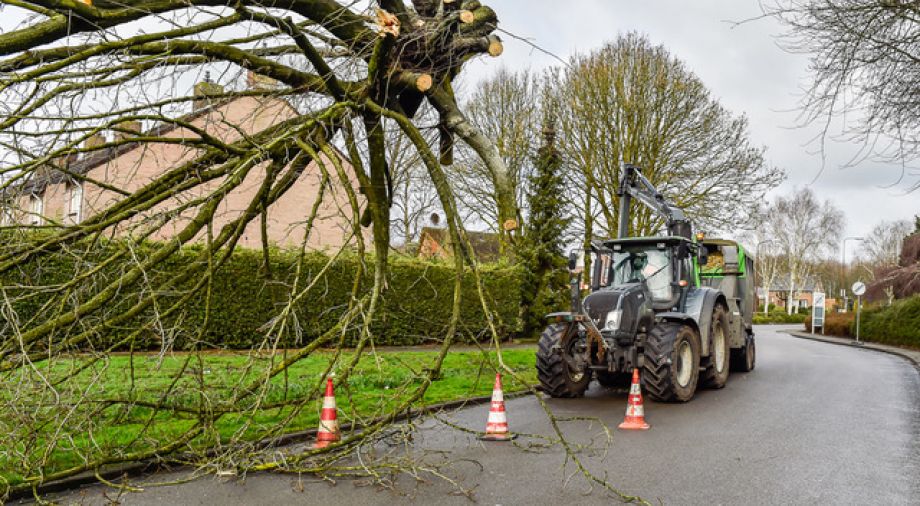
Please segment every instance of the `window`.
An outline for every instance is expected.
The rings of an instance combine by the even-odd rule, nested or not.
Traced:
[[[43,224],[43,211],[44,213],[42,196],[37,194],[31,194],[29,198],[29,216],[28,221],[30,225],[39,225]]]
[[[670,266],[670,257],[667,251],[655,249],[641,249],[639,250],[614,253],[611,269],[611,284],[615,286],[626,283],[646,281],[653,299],[657,301],[669,301],[673,296],[671,287],[672,273]]]
[[[82,221],[83,185],[75,182],[74,184],[69,185],[69,195],[68,218],[69,222],[76,225]]]

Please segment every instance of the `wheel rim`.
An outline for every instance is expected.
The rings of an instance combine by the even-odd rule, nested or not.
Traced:
[[[677,382],[683,388],[689,384],[692,373],[692,350],[689,342],[685,341],[682,341],[679,346],[677,355],[678,359]]]
[[[715,334],[713,339],[715,366],[716,371],[720,373],[725,369],[725,338],[722,326],[718,325],[716,328]]]
[[[579,372],[575,371],[570,368],[567,362],[563,362],[565,363],[565,369],[571,382],[574,383],[579,383],[584,379],[585,375],[585,371]],[[571,356],[575,343],[575,339],[571,339],[568,349]]]

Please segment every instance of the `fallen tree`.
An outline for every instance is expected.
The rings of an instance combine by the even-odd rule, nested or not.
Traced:
[[[330,475],[364,475],[383,482],[382,472],[421,470],[409,462],[382,459],[357,466],[344,461],[362,445],[373,444],[400,414],[418,403],[437,378],[455,336],[462,331],[461,304],[481,304],[489,336],[500,353],[499,332],[442,166],[451,162],[454,142],[465,142],[501,180],[507,171],[492,142],[469,123],[454,99],[451,83],[471,57],[501,54],[496,12],[476,1],[433,0],[381,0],[364,9],[331,0],[238,1],[231,5],[213,0],[16,0],[3,3],[23,23],[0,35],[0,154],[0,192],[8,209],[26,200],[46,181],[64,182],[71,189],[106,191],[113,198],[87,216],[56,216],[35,205],[17,210],[36,221],[4,226],[10,237],[0,247],[0,300],[0,408],[9,415],[0,422],[0,459],[21,465],[19,481],[0,484],[0,494],[33,489],[48,482],[122,462],[158,458],[181,452],[187,462],[203,469],[276,470]],[[413,144],[437,194],[453,244],[459,245],[448,287],[450,307],[438,353],[400,386],[397,402],[382,406],[378,417],[328,448],[308,450],[278,462],[253,449],[252,441],[276,438],[296,413],[313,408],[326,378],[334,372],[338,383],[348,385],[361,358],[375,349],[374,325],[390,292],[389,263],[391,186],[383,121],[393,121]],[[212,344],[203,339],[211,321],[216,273],[226,266],[251,223],[258,223],[264,254],[261,270],[268,283],[284,283],[257,346],[253,347],[231,392],[217,404],[208,395],[211,373],[201,360]],[[192,299],[206,308],[197,335],[187,336],[190,350],[177,367],[159,370],[159,391],[141,396],[136,387],[135,346],[146,332],[171,336],[169,322],[185,319]],[[312,170],[318,181],[317,199],[300,204],[300,254],[289,277],[274,278],[268,238],[269,212]],[[335,315],[308,344],[292,350],[281,346],[303,330],[295,307],[328,288],[330,271],[341,268],[343,254],[354,255],[345,303],[328,309]],[[114,182],[75,168],[74,160],[103,159],[132,150],[148,154],[164,144],[180,150],[167,171]],[[214,118],[213,130],[199,127],[187,113],[188,104],[202,111],[241,97],[283,100],[297,113],[263,124],[252,118]],[[332,206],[348,220],[342,245],[318,268],[304,260],[318,220]],[[291,368],[324,348],[332,349],[321,372],[308,386],[275,395],[279,384],[287,385]],[[21,267],[62,258],[72,261],[73,277],[53,283],[19,275]],[[110,396],[100,383],[116,349],[129,349],[127,389]],[[432,149],[413,117],[426,100],[438,114],[439,147]],[[100,445],[92,435],[109,421],[128,418],[136,428],[115,445]],[[587,478],[628,499],[583,467],[550,413],[558,440]],[[24,319],[16,310],[18,298],[41,292],[41,308]],[[247,74],[269,85],[236,89],[213,82]],[[184,414],[183,430],[163,439],[159,426],[177,412]],[[496,216],[501,224],[518,216],[512,188]],[[171,270],[160,269],[188,245],[197,244],[197,255]],[[228,216],[226,204],[245,185],[252,190],[242,206]],[[67,466],[51,465],[51,455],[62,448],[73,455]],[[96,257],[103,237],[120,236],[118,246]],[[463,300],[462,280],[472,278],[476,300]],[[276,423],[264,423],[259,414],[280,409],[284,415]],[[174,340],[163,338],[160,358],[172,356]],[[240,422],[229,433],[220,427],[228,417]],[[515,375],[498,353],[500,368]],[[355,345],[347,356],[342,349],[349,340]]]

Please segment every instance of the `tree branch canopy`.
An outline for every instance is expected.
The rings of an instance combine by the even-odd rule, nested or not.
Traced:
[[[920,3],[910,0],[783,0],[770,3],[764,7],[766,14],[775,16],[789,27],[785,40],[787,50],[810,56],[811,83],[802,102],[804,122],[822,125],[821,143],[829,136],[831,121],[842,121],[845,139],[862,143],[866,151],[856,161],[872,156],[906,166],[920,157],[920,35]],[[920,181],[906,181],[910,190],[920,189]]]
[[[413,117],[429,100],[452,118],[463,117],[452,95],[441,96],[471,57],[498,55],[497,16],[479,4],[461,10],[458,2],[422,2],[409,9],[401,0],[373,2],[366,6],[331,0],[151,0],[13,0],[4,2],[4,13],[25,21],[0,35],[0,367],[0,412],[27,414],[12,427],[0,415],[0,496],[116,462],[162,456],[181,450],[200,463],[237,459],[257,441],[290,431],[332,372],[344,383],[377,339],[389,287],[390,228],[396,155],[427,161],[427,170],[412,177],[426,179],[437,202],[455,201]],[[212,332],[221,315],[212,313],[228,268],[239,263],[239,246],[260,249],[259,282],[244,304],[269,301],[240,361],[240,385],[218,393],[201,364],[204,349],[232,347]],[[490,333],[498,339],[491,308],[478,284],[472,292],[481,300],[461,300],[461,286],[470,256],[457,256],[451,276],[450,306],[433,339],[444,345],[423,371],[398,386],[405,394],[397,405],[380,404],[378,421],[336,446],[297,457],[322,471],[365,442],[422,398],[437,374],[452,340],[470,330],[459,326],[460,304],[481,306]],[[178,367],[157,367],[159,382],[151,391],[143,387],[135,365],[158,360]],[[412,142],[402,146],[411,153],[395,153],[384,134],[386,121],[396,122]],[[325,302],[331,289],[341,296],[314,322],[301,322],[304,305]],[[92,438],[127,422],[131,432],[118,446],[97,445]],[[112,390],[90,388],[116,361],[124,380]],[[462,251],[467,240],[455,207],[446,206],[446,222]],[[288,382],[294,368],[329,360],[320,374]],[[270,469],[255,452],[238,461],[242,467]],[[489,140],[463,133],[485,153]],[[326,250],[326,261],[316,269],[317,249]],[[127,365],[113,352],[128,351]],[[263,422],[270,409],[277,422]],[[329,345],[338,351],[315,355]]]

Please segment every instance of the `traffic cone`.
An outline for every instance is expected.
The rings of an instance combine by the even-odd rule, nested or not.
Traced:
[[[628,402],[624,421],[618,427],[625,430],[648,430],[651,426],[645,422],[642,396],[638,369],[634,369],[631,387],[628,398]]]
[[[493,390],[485,434],[478,438],[482,440],[493,441],[505,441],[513,439],[517,436],[510,433],[508,427],[502,389],[501,377],[500,373],[497,373]]]
[[[337,413],[333,387],[333,382],[332,378],[327,378],[327,383],[320,418],[316,441],[312,448],[323,448],[341,439],[337,421]]]

